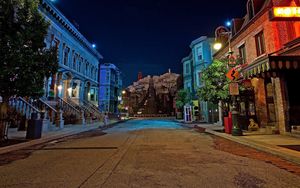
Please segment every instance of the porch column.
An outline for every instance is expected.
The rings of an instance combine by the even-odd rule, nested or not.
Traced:
[[[79,97],[80,101],[86,100],[84,98],[84,96],[85,89],[84,82],[83,81],[80,81]]]

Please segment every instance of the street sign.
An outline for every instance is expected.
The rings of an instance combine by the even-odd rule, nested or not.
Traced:
[[[233,82],[229,84],[229,91],[230,95],[239,95],[239,90],[238,83],[237,82]]]
[[[239,77],[239,73],[235,68],[231,68],[226,75],[230,80],[234,81],[238,79]]]

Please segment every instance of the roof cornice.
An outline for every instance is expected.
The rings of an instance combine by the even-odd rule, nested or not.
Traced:
[[[62,26],[80,43],[89,50],[92,54],[96,56],[98,60],[103,59],[103,57],[96,49],[92,47],[92,45],[79,31],[61,12],[48,0],[42,0],[40,8],[42,8],[55,18],[61,25]]]

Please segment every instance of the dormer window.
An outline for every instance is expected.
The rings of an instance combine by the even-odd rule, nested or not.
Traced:
[[[254,16],[254,9],[253,2],[254,1],[250,0],[247,2],[247,8],[249,19],[250,21]]]

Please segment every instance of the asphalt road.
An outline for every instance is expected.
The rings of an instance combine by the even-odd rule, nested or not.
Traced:
[[[33,147],[13,153],[6,157],[0,164],[0,187],[71,187],[181,187],[245,187],[249,188],[264,187],[282,187],[286,188],[295,187],[300,187],[300,176],[260,160],[243,157],[219,150],[214,147],[214,138],[207,134],[184,128],[174,122],[166,120],[133,120],[121,124],[105,131],[106,135],[99,130],[52,142],[42,146]]]

